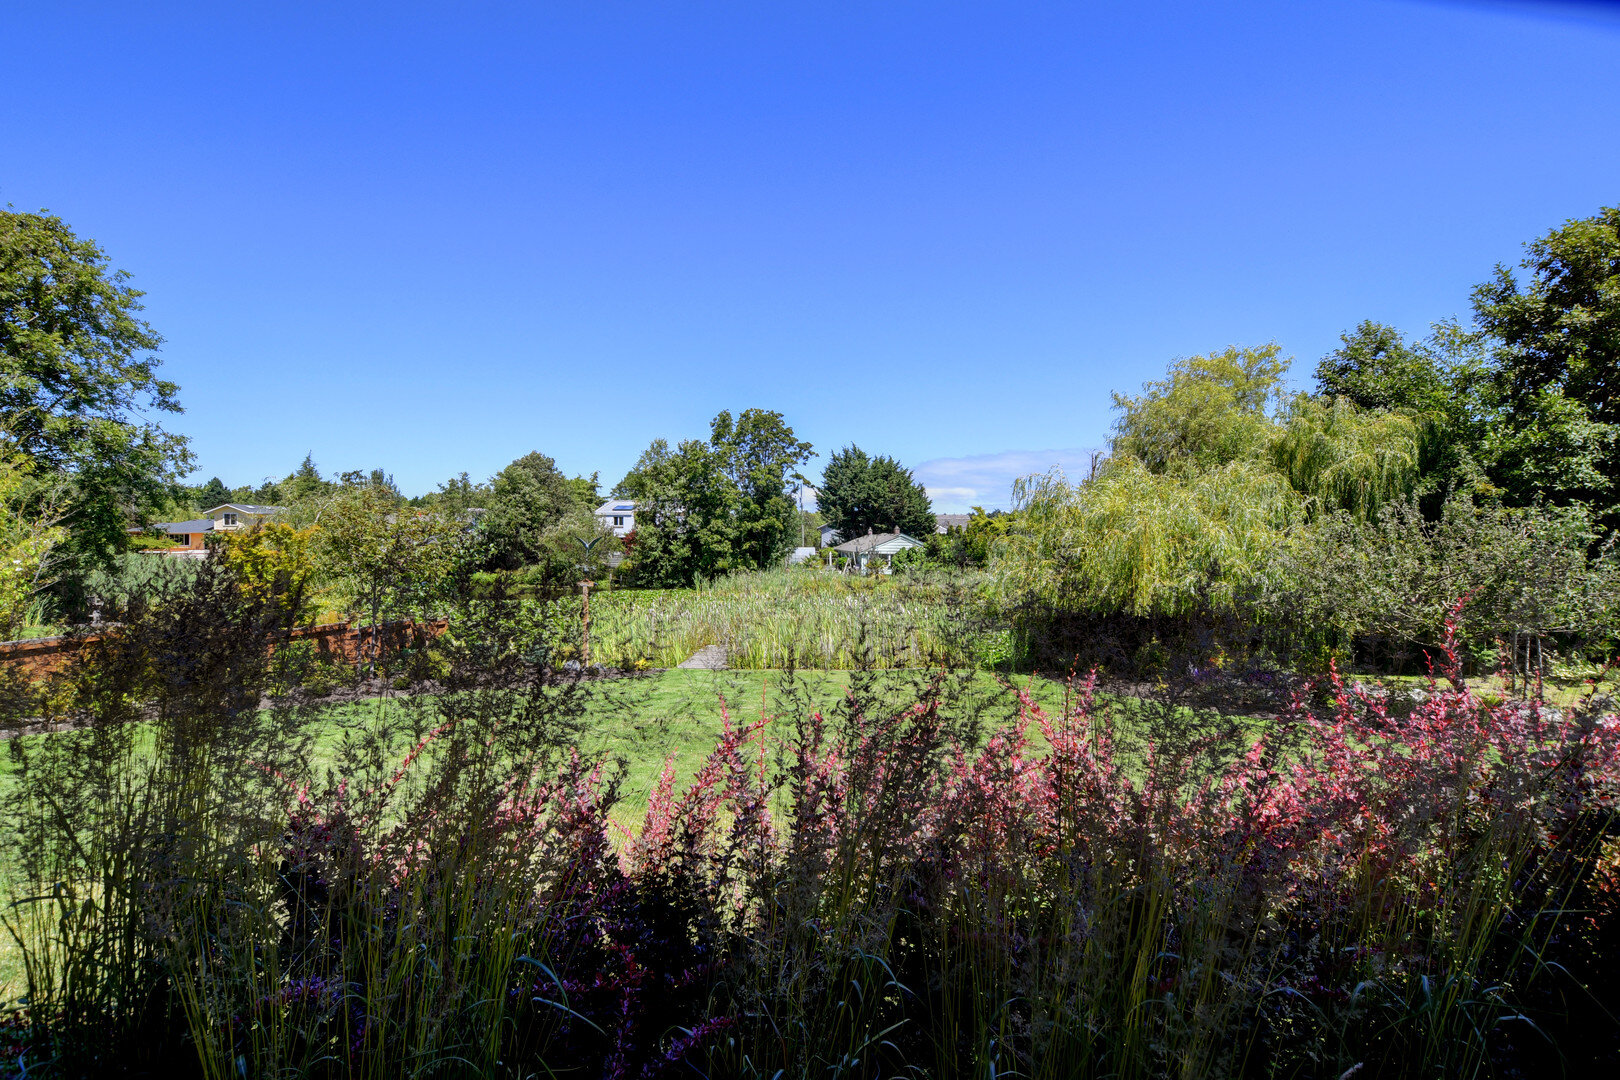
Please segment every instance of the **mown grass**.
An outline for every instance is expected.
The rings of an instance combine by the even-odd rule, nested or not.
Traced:
[[[723,706],[735,723],[752,721],[765,714],[775,723],[791,723],[782,694],[786,675],[779,671],[718,671],[670,669],[623,683],[614,696],[593,696],[588,705],[580,751],[583,756],[625,763],[623,812],[638,816],[667,759],[672,758],[678,783],[687,783],[713,748],[721,732]],[[1016,698],[994,674],[979,672],[957,678],[950,688],[953,708],[982,712],[989,727],[1010,720],[1016,715]],[[847,700],[851,671],[795,672],[793,679],[807,707],[833,717]],[[1060,708],[1067,688],[1052,679],[1026,677],[1020,683],[1042,707]],[[914,688],[924,677],[920,672],[915,678],[889,680],[877,690],[897,708],[915,702]]]

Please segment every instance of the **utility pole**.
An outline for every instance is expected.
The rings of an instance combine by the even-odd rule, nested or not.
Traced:
[[[800,547],[806,546],[806,530],[803,505],[803,491],[808,482],[806,478],[799,472],[794,472],[791,477],[796,480],[798,485],[798,506],[801,529],[801,540]]]

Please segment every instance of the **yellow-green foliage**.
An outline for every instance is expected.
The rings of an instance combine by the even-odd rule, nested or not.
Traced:
[[[1256,583],[1277,554],[1290,526],[1300,517],[1300,499],[1278,472],[1250,461],[1233,461],[1208,471],[1182,475],[1152,472],[1135,457],[1113,458],[1093,481],[1072,487],[1058,474],[1021,481],[1018,490],[1024,526],[999,545],[993,571],[1002,596],[1104,611],[1122,611],[1137,615],[1182,613],[1200,606],[1224,607],[1241,590]]]
[[[44,566],[49,553],[65,536],[65,530],[40,515],[21,513],[16,509],[28,480],[28,465],[20,459],[0,449],[0,638],[11,639],[26,624],[28,611],[38,591],[45,583]]]
[[[1202,470],[1262,453],[1272,428],[1268,411],[1275,405],[1288,364],[1275,343],[1256,348],[1231,347],[1222,351],[1172,361],[1165,379],[1146,383],[1140,396],[1113,394],[1114,406],[1122,413],[1116,424],[1113,445],[1114,457],[1134,457],[1153,472]]]
[[[992,658],[999,643],[994,632],[969,632],[962,607],[963,582],[937,583],[876,576],[861,579],[833,573],[775,572],[733,574],[691,590],[615,592],[591,598],[591,661],[628,667],[640,661],[656,667],[674,667],[706,644],[725,647],[732,667],[748,669],[769,669],[790,666],[843,669],[869,664],[878,667],[903,667],[940,663],[966,667]],[[577,610],[578,600],[561,602]]]
[[[994,574],[1002,597],[1091,612],[1178,616],[1197,609],[1221,610],[1276,585],[1276,565],[1286,543],[1321,512],[1344,510],[1363,520],[1411,494],[1417,477],[1419,425],[1415,419],[1395,412],[1360,409],[1346,400],[1299,396],[1285,412],[1279,412],[1281,388],[1288,364],[1274,344],[1258,348],[1238,348],[1174,361],[1164,380],[1146,383],[1140,396],[1114,395],[1119,410],[1110,457],[1093,479],[1072,487],[1059,475],[1027,479],[1017,487],[1020,525],[995,546]]]
[[[1287,423],[1272,440],[1272,459],[1296,490],[1313,499],[1320,508],[1343,509],[1363,520],[1372,520],[1380,507],[1408,495],[1417,477],[1419,426],[1412,418],[1395,412],[1360,409],[1341,397],[1330,401],[1302,395],[1295,402]]]
[[[305,590],[314,572],[313,550],[317,529],[313,527],[300,530],[283,523],[272,522],[225,535],[215,553],[240,576],[246,591],[253,596],[299,605],[293,613],[296,622],[307,622],[317,614],[315,599]]]

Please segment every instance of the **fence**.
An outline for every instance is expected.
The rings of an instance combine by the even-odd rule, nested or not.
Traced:
[[[284,640],[291,641],[311,640],[322,654],[349,664],[357,664],[363,645],[370,652],[379,642],[383,653],[414,644],[443,633],[449,622],[444,619],[421,621],[406,619],[380,624],[374,640],[371,626],[358,626],[345,622],[293,628]],[[103,638],[105,634],[84,635],[80,634],[0,643],[0,665],[12,665],[34,679],[45,677],[69,663],[78,650]],[[273,651],[277,643],[272,641],[268,647]]]

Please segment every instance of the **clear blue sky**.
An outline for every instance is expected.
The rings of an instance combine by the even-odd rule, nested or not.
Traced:
[[[717,409],[776,408],[822,452],[851,441],[919,467],[942,509],[1005,503],[1007,479],[1105,441],[1111,389],[1133,389],[1175,357],[1235,343],[1281,342],[1301,383],[1343,330],[1368,317],[1421,333],[1432,320],[1466,313],[1468,288],[1550,226],[1620,201],[1620,19],[1613,8],[1399,2],[1223,3],[615,3],[314,5],[12,4],[0,101],[0,203],[57,211],[135,276],[188,411],[171,423],[193,437],[200,473],[238,484],[286,473],[309,451],[324,469],[386,467],[411,494],[464,469],[481,478],[533,448],[611,485],[652,438],[700,436]]]

